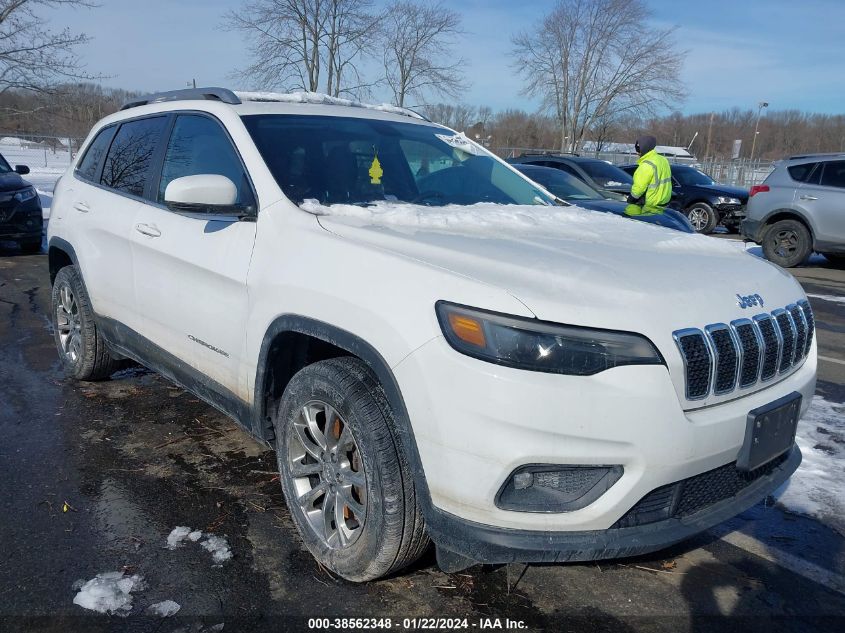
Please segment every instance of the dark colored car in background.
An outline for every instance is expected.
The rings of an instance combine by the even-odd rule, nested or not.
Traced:
[[[641,213],[640,207],[615,200],[608,200],[599,192],[577,178],[561,170],[542,166],[517,164],[513,167],[563,201],[586,209],[610,213],[649,223],[656,224],[689,233],[695,232],[684,215],[676,210],[667,208],[658,213]],[[638,213],[630,213],[633,209]]]
[[[30,172],[26,165],[16,165],[14,170],[0,154],[0,241],[15,241],[22,251],[28,253],[38,252],[41,248],[43,223],[41,202],[35,188],[20,177]]]
[[[593,189],[599,191],[604,197],[619,200],[625,200],[629,192],[633,181],[630,175],[612,164],[600,159],[583,157],[573,154],[525,154],[508,160],[512,164],[522,164],[540,166],[557,169],[567,173],[583,181]]]
[[[671,164],[673,193],[671,205],[685,213],[695,230],[700,233],[710,234],[720,223],[731,232],[738,232],[740,223],[745,217],[749,194],[747,189],[717,183],[707,174],[695,168],[685,165]],[[621,169],[632,175],[637,168],[636,164],[622,166]]]

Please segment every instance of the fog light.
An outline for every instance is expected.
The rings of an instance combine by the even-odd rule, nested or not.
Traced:
[[[532,472],[521,472],[513,475],[514,486],[516,490],[520,490],[528,488],[533,485],[534,477]]]
[[[562,512],[578,510],[592,503],[605,493],[614,483],[620,479],[624,471],[622,465],[602,466],[594,466],[538,464],[522,466],[511,473],[496,496],[495,502],[497,507],[507,510],[530,512]]]

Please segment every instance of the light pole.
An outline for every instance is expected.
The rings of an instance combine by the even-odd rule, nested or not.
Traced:
[[[768,107],[768,102],[762,101],[758,103],[758,114],[756,119],[755,130],[754,135],[752,141],[752,146],[749,160],[749,164],[753,162],[754,155],[756,144],[756,140],[758,133],[759,123],[761,115],[762,109]]]

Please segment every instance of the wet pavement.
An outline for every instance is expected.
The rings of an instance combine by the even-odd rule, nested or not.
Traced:
[[[306,630],[311,618],[392,618],[392,628],[401,630],[404,618],[465,617],[467,629],[483,629],[486,623],[523,630],[662,631],[845,630],[845,537],[827,524],[762,504],[731,522],[672,549],[648,556],[596,564],[489,566],[450,575],[437,570],[432,551],[400,576],[360,586],[331,577],[304,549],[289,518],[278,481],[273,453],[256,444],[230,420],[154,373],[130,367],[103,383],[76,384],[63,379],[49,325],[50,288],[45,255],[21,256],[10,248],[0,251],[0,537],[0,631],[215,631],[267,631]],[[73,603],[75,581],[93,579],[98,573],[121,570],[143,576],[147,588],[133,594],[133,608],[128,618],[91,614]],[[836,360],[845,358],[845,303],[811,298],[816,315],[821,355]],[[164,547],[170,530],[182,525],[226,537],[234,557],[219,567],[196,542],[171,550]],[[811,295],[845,297],[845,272],[822,264],[794,270]],[[828,401],[845,402],[845,364],[823,361],[819,365],[819,391]],[[149,615],[149,605],[170,599],[182,606],[177,615],[166,619]]]

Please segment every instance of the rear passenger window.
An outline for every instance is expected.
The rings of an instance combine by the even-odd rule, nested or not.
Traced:
[[[153,158],[167,121],[167,117],[162,116],[127,122],[121,125],[116,135],[106,158],[101,180],[102,184],[113,189],[141,197],[143,197]]]
[[[830,187],[845,188],[845,161],[832,161],[824,163],[824,170],[821,177],[821,185]]]
[[[109,127],[100,131],[91,143],[85,153],[77,169],[77,174],[81,177],[88,180],[95,180],[97,174],[97,170],[103,156],[107,150],[114,131],[114,127]]]
[[[235,184],[238,190],[237,204],[244,207],[253,206],[255,202],[250,185],[241,162],[227,134],[217,122],[205,116],[191,115],[179,115],[176,121],[167,148],[158,189],[157,201],[163,202],[167,185],[174,179],[191,175],[209,174],[226,176]]]
[[[814,168],[819,163],[805,163],[788,167],[789,174],[792,179],[799,182],[806,182]]]

